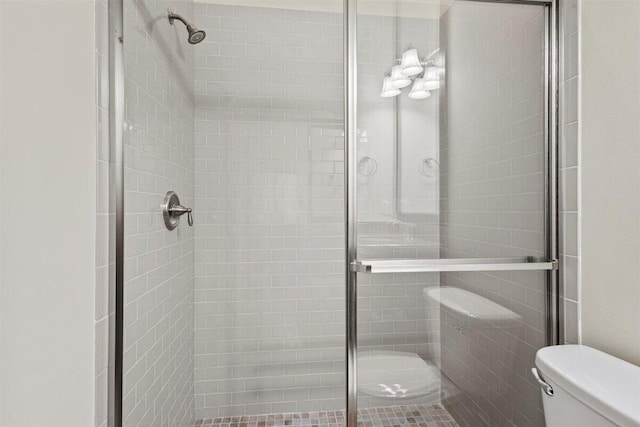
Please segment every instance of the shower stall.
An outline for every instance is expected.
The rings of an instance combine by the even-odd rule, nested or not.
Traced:
[[[179,426],[251,427],[296,426],[545,426],[539,387],[530,372],[537,348],[561,342],[557,252],[557,0],[321,0],[307,2],[283,0],[109,1],[109,29],[112,251],[111,381],[110,422],[113,426]]]

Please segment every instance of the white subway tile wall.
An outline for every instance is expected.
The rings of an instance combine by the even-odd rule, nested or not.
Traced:
[[[196,20],[209,36],[195,51],[196,120],[195,153],[196,210],[195,375],[196,418],[342,409],[344,402],[344,294],[342,44],[342,14],[277,9],[196,4]]]
[[[561,10],[560,17],[562,21],[561,30],[561,56],[563,63],[560,87],[560,93],[562,109],[560,113],[559,163],[560,163],[559,185],[560,207],[560,260],[564,301],[564,343],[576,344],[580,342],[580,270],[580,188],[580,171],[579,118],[579,55],[578,0],[567,0],[560,3]]]
[[[454,2],[442,19],[442,38],[446,59],[446,78],[442,104],[440,149],[441,169],[441,227],[442,255],[447,258],[469,257],[544,256],[544,103],[543,66],[544,16],[542,7],[468,2]],[[545,345],[545,289],[544,272],[507,272],[502,273],[449,273],[441,275],[442,285],[464,288],[502,305],[520,317],[509,325],[495,322],[476,323],[461,329],[459,320],[442,310],[441,330],[443,374],[456,385],[458,393],[443,402],[461,426],[538,426],[544,424],[539,388],[529,373],[537,349]]]
[[[126,426],[151,425],[194,425],[193,367],[194,327],[194,251],[193,228],[188,227],[184,219],[177,229],[169,232],[164,225],[160,206],[167,190],[177,191],[183,205],[194,206],[194,146],[193,47],[187,43],[187,34],[181,23],[171,26],[165,17],[169,6],[190,20],[194,15],[191,1],[167,2],[141,0],[125,3],[124,36],[125,74],[125,238],[123,419]]]
[[[196,55],[196,207],[203,220],[196,227],[196,417],[339,409],[344,405],[343,147],[342,96],[342,14],[196,4],[196,18],[212,37]],[[438,256],[437,212],[426,220],[404,223],[408,229],[390,225],[389,209],[393,199],[394,101],[378,97],[383,74],[396,57],[398,44],[414,43],[425,56],[437,47],[438,21],[361,15],[359,22],[359,53],[362,139],[368,140],[360,154],[373,156],[378,163],[377,175],[359,183],[364,207],[361,211],[362,256]],[[361,278],[359,339],[363,349],[392,349],[416,352],[436,360],[439,354],[437,314],[430,323],[421,297],[423,287],[438,285],[438,275],[406,275],[399,277]],[[410,235],[415,241],[391,251],[376,240],[381,232],[398,241]],[[374,404],[363,398],[362,407]],[[396,41],[396,24],[402,36]]]

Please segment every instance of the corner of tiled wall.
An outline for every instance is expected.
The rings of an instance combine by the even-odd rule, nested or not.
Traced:
[[[560,94],[562,107],[559,120],[560,127],[559,144],[559,193],[561,285],[563,289],[564,319],[564,342],[569,344],[580,343],[580,187],[580,148],[579,121],[579,33],[578,22],[579,4],[578,0],[560,0],[561,44],[561,59]]]
[[[96,100],[96,114],[97,132],[96,137],[97,151],[96,166],[97,173],[96,182],[96,266],[95,289],[95,396],[95,427],[107,426],[108,416],[108,373],[109,351],[109,281],[114,278],[110,271],[114,264],[113,252],[110,248],[110,224],[111,212],[109,186],[110,173],[109,136],[108,130],[109,120],[108,29],[108,0],[95,0],[95,10]]]

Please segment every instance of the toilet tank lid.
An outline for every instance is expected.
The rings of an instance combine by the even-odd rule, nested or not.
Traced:
[[[535,364],[544,378],[552,382],[597,412],[619,425],[640,427],[640,367],[632,364],[590,347],[579,345],[564,345],[543,348],[537,351]]]
[[[438,287],[424,288],[423,293],[433,300],[454,313],[470,321],[489,323],[499,326],[506,326],[519,325],[521,318],[519,315],[505,307],[475,293],[460,288],[445,286]]]

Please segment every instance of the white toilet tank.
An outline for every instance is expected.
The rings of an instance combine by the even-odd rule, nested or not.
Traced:
[[[592,348],[578,345],[564,345],[542,348],[537,352],[535,362],[540,379],[552,387],[552,395],[542,392],[546,423],[547,427],[606,427],[611,426],[640,427],[640,367],[634,365]]]

